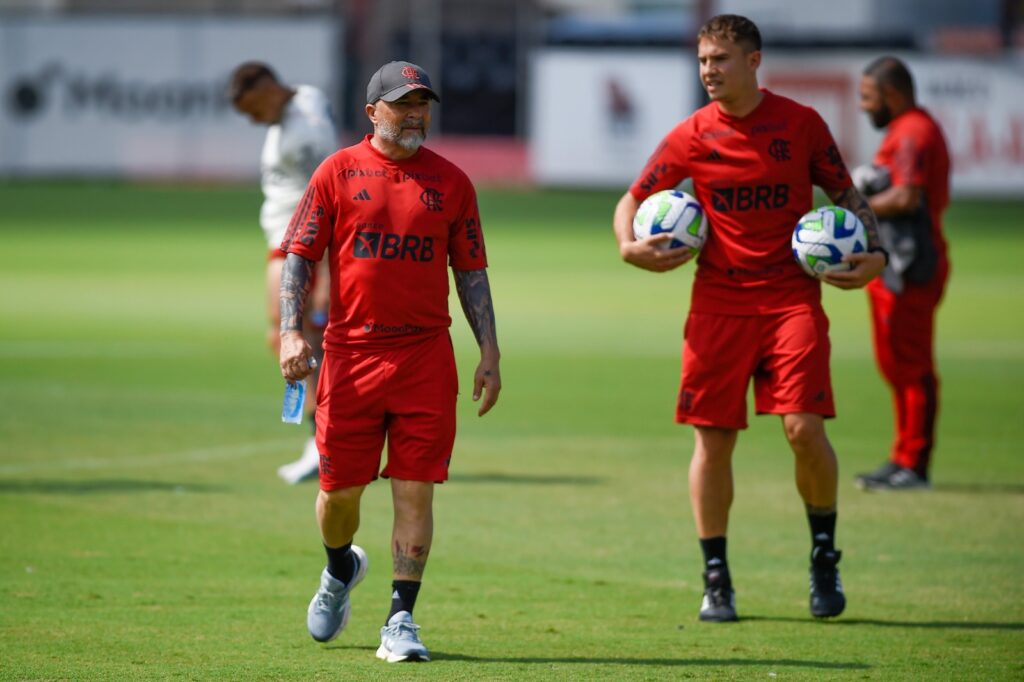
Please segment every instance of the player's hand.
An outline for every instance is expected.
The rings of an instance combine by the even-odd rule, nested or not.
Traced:
[[[472,398],[474,402],[482,400],[478,412],[478,416],[483,416],[494,406],[498,399],[501,389],[501,379],[498,359],[489,355],[485,355],[477,367],[475,372]]]
[[[666,249],[662,246],[672,240],[672,235],[667,233],[661,233],[639,240],[620,244],[620,250],[623,260],[639,268],[654,272],[664,272],[677,268],[691,260],[697,254],[694,250],[687,246]]]
[[[281,341],[279,358],[282,375],[291,382],[303,379],[313,372],[316,364],[311,347],[299,331],[289,331],[281,334]]]
[[[863,287],[884,271],[886,259],[884,254],[880,252],[859,252],[844,256],[843,261],[851,263],[851,269],[847,271],[835,271],[823,273],[820,278],[827,283],[842,289],[854,289]]]

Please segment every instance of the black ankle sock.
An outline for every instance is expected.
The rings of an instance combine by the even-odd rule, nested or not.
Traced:
[[[837,518],[837,512],[833,510],[822,514],[818,509],[813,510],[809,508],[807,513],[812,539],[812,551],[818,547],[822,547],[824,551],[834,551],[834,544],[835,530]]]
[[[351,581],[355,571],[355,562],[350,551],[352,544],[351,542],[339,548],[331,548],[324,544],[328,560],[327,571],[336,579],[341,581],[347,585]]]
[[[393,580],[392,585],[393,589],[391,607],[385,623],[385,626],[392,616],[401,611],[406,611],[412,614],[421,584],[421,581],[401,580]]]
[[[729,582],[728,568],[726,554],[726,536],[717,536],[710,538],[700,539],[700,543],[704,558],[705,573],[711,574],[715,572],[725,576],[726,582]]]

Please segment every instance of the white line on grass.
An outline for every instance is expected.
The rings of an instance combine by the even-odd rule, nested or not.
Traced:
[[[77,358],[118,358],[183,357],[195,355],[198,349],[194,344],[182,343],[139,341],[63,341],[40,340],[36,341],[0,341],[0,359],[54,359]]]
[[[219,461],[242,458],[275,450],[289,446],[297,449],[302,443],[294,438],[289,438],[186,450],[163,453],[128,455],[117,458],[83,458],[67,460],[44,459],[36,461],[0,465],[0,475],[10,474],[43,473],[55,471],[122,469],[135,469],[191,462]]]

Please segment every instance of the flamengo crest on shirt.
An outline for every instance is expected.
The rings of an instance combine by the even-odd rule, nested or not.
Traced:
[[[443,200],[444,196],[442,192],[432,188],[425,188],[420,195],[420,200],[428,210],[437,212],[443,210]]]
[[[790,145],[791,143],[787,140],[780,138],[774,138],[768,147],[768,153],[775,161],[779,162],[791,160]]]

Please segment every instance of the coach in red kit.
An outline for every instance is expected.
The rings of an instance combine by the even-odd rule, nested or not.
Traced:
[[[903,490],[929,487],[929,468],[939,408],[939,383],[934,356],[935,314],[945,290],[949,267],[941,217],[949,201],[950,159],[942,130],[928,112],[916,104],[913,79],[905,64],[895,57],[881,57],[866,67],[860,85],[861,107],[877,128],[886,128],[886,134],[876,154],[872,174],[865,176],[862,188],[880,221],[881,234],[893,256],[882,277],[867,286],[872,314],[874,347],[877,363],[893,394],[896,431],[889,461],[874,471],[858,475],[856,481],[861,488],[877,490]]]
[[[852,210],[867,227],[870,252],[850,255],[851,271],[822,275],[823,280],[843,288],[861,288],[882,271],[887,257],[880,247],[874,215],[852,183],[827,125],[814,110],[758,87],[757,72],[761,59],[761,39],[757,27],[745,17],[721,14],[703,26],[698,36],[699,75],[711,102],[670,131],[614,211],[613,226],[624,261],[655,273],[674,269],[695,257],[688,247],[662,249],[670,234],[634,240],[631,224],[642,199],[693,177],[695,195],[709,216],[709,236],[698,257],[690,310],[685,324],[681,383],[675,419],[694,426],[695,444],[690,467],[690,495],[704,560],[705,591],[699,618],[709,621],[737,620],[734,593],[726,557],[726,533],[733,492],[731,459],[739,430],[747,427],[746,391],[753,377],[757,414],[779,414],[796,463],[796,483],[807,512],[812,535],[810,611],[816,617],[838,616],[846,606],[837,567],[841,552],[835,548],[838,462],[824,430],[824,419],[834,416],[829,360],[828,321],[822,308],[820,282],[803,273],[792,257],[790,239],[798,219],[812,208],[812,185],[819,185],[836,204]]]
[[[391,62],[378,69],[368,84],[366,112],[375,130],[360,143],[334,153],[317,169],[293,218],[281,248],[288,253],[281,286],[281,371],[288,380],[305,377],[311,350],[301,335],[303,304],[314,264],[327,252],[332,285],[324,364],[317,396],[317,440],[321,461],[317,514],[328,560],[307,615],[312,638],[329,642],[348,624],[351,590],[364,578],[368,564],[365,552],[352,542],[359,525],[360,498],[366,486],[380,475],[390,479],[394,505],[392,605],[381,634],[377,656],[388,661],[430,660],[412,615],[431,544],[433,529],[432,505],[434,484],[446,481],[455,435],[455,409],[458,387],[449,327],[447,267],[451,264],[459,298],[480,347],[481,358],[473,380],[473,399],[481,401],[480,416],[494,406],[500,391],[499,354],[485,252],[475,191],[468,177],[450,162],[421,146],[429,130],[432,101],[439,101],[427,74],[413,63]],[[379,469],[385,440],[387,444],[387,465]]]

